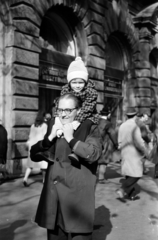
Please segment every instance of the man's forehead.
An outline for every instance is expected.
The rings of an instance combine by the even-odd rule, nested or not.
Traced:
[[[61,109],[63,107],[68,108],[75,107],[75,101],[72,99],[62,99],[59,101],[59,105]]]

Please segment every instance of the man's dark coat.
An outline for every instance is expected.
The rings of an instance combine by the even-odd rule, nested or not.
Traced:
[[[55,150],[54,159],[54,163],[49,163],[46,175],[44,186],[41,195],[35,220],[38,225],[44,228],[50,229],[54,229],[57,223],[65,232],[78,233],[87,233],[92,232],[94,219],[95,205],[95,197],[94,190],[95,192],[96,175],[97,161],[101,155],[102,147],[99,131],[96,125],[92,125],[89,135],[87,137],[85,142],[79,141],[77,139],[77,133],[80,131],[84,131],[81,124],[74,134],[74,139],[68,144],[64,138],[55,139],[51,143],[46,136],[43,141],[37,143],[31,150],[32,159],[37,152],[46,150],[53,145]],[[79,162],[71,162],[67,156],[72,152],[72,147],[74,152],[79,158]]]

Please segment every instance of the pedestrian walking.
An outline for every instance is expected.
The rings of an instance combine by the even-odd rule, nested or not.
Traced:
[[[49,133],[48,131],[43,141],[41,141],[31,147],[31,158],[36,161],[38,161],[37,157],[39,153],[43,152],[51,147],[51,150],[54,151],[48,165],[45,181],[41,195],[35,219],[35,222],[40,226],[47,229],[47,240],[68,240],[68,234],[71,234],[71,240],[91,240],[93,228],[95,208],[95,190],[96,176],[97,162],[101,154],[102,149],[101,140],[98,128],[96,124],[92,124],[91,128],[87,131],[86,125],[87,127],[86,119],[75,131],[72,126],[72,123],[79,113],[81,108],[81,104],[76,96],[69,93],[61,96],[58,102],[57,110],[60,120],[63,125],[63,137],[57,139],[57,128],[55,124]],[[74,151],[78,158],[77,164],[68,157],[72,150]]]
[[[150,133],[146,123],[147,123],[148,119],[149,119],[148,115],[143,113],[138,113],[140,114],[137,114],[136,122],[140,129],[141,133],[141,135],[145,143],[145,145],[148,150],[149,151],[150,151],[149,148],[149,144],[151,141]],[[145,176],[148,172],[148,171],[145,166],[146,159],[144,157],[143,166],[143,173]]]
[[[98,174],[98,182],[102,184],[103,184],[106,182],[105,175],[107,167],[107,166],[112,160],[112,155],[113,151],[117,149],[117,140],[115,130],[110,120],[111,114],[109,110],[107,109],[103,109],[100,113],[100,117],[98,127],[100,131],[100,133],[102,137],[102,141],[103,149],[101,157],[99,160],[98,165],[99,163]]]
[[[25,172],[24,178],[23,179],[23,183],[26,188],[28,185],[28,178],[31,173],[32,170],[35,169],[41,169],[42,171],[43,178],[43,182],[44,182],[45,174],[45,170],[47,167],[47,162],[43,161],[39,162],[41,163],[36,163],[31,160],[30,156],[30,152],[31,146],[35,144],[37,142],[43,139],[45,134],[46,134],[47,130],[47,124],[45,123],[44,116],[43,112],[39,111],[35,120],[34,124],[31,125],[30,131],[29,138],[26,144],[27,144],[28,149],[28,153],[27,168]]]
[[[153,149],[151,150],[150,159],[155,165],[154,174],[154,178],[158,178],[158,107],[154,112],[151,117],[150,129],[153,134]]]
[[[7,135],[7,131],[3,125],[2,126],[2,121],[0,118],[0,172],[3,176],[3,180],[6,180],[8,175],[7,164],[6,166],[7,154],[7,146],[8,142]]]
[[[121,149],[121,172],[124,177],[125,175],[125,179],[123,183],[121,188],[116,191],[119,197],[122,198],[126,197],[127,198],[131,200],[135,200],[140,197],[137,197],[135,191],[135,185],[142,176],[143,174],[143,165],[144,155],[147,159],[148,157],[148,153],[145,147],[145,144],[143,139],[141,135],[141,131],[136,122],[136,117],[137,113],[135,109],[133,108],[129,108],[126,114],[128,119],[123,123],[121,125],[119,129],[118,139],[119,147],[120,151]]]

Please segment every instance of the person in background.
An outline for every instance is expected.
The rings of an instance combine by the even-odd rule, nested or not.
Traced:
[[[31,147],[31,157],[34,161],[37,157],[37,154],[45,151],[51,148],[53,158],[49,161],[44,184],[39,203],[35,219],[35,222],[40,226],[47,229],[47,240],[68,240],[70,234],[72,240],[92,240],[92,235],[95,212],[95,193],[96,173],[98,161],[101,154],[102,148],[101,139],[97,125],[93,123],[90,129],[87,129],[86,119],[75,131],[72,126],[72,123],[81,110],[81,104],[78,98],[72,94],[69,93],[61,96],[58,101],[57,110],[58,115],[63,126],[63,137],[57,139],[57,128],[55,124],[47,133],[44,139]],[[73,149],[78,158],[77,163],[69,158],[69,155]]]
[[[144,157],[148,158],[148,152],[145,146],[144,140],[143,139],[141,135],[141,131],[136,122],[137,114],[136,110],[133,108],[128,108],[126,115],[127,115],[127,120],[123,123],[121,125],[119,129],[118,140],[119,148],[121,152],[121,172],[124,177],[125,175],[125,179],[123,183],[121,188],[116,190],[117,195],[121,198],[127,198],[130,200],[135,200],[139,198],[136,194],[135,189],[135,185],[142,176],[143,174],[143,165]]]
[[[110,120],[111,115],[109,110],[107,109],[102,109],[102,111],[100,113],[100,117],[98,127],[100,131],[100,133],[102,137],[102,141],[103,149],[101,157],[99,160],[98,165],[99,163],[98,178],[98,183],[104,184],[106,182],[105,175],[107,166],[112,160],[112,153],[116,148],[117,150],[117,141],[115,131],[113,126]]]
[[[52,117],[50,113],[49,112],[45,112],[47,113],[44,113],[44,122],[48,123]]]
[[[28,185],[28,178],[31,173],[32,170],[35,169],[41,169],[42,171],[43,178],[43,182],[44,182],[45,174],[45,170],[47,167],[47,162],[43,161],[39,162],[41,163],[36,163],[31,160],[30,156],[30,152],[31,146],[38,142],[39,141],[43,139],[47,131],[47,122],[46,124],[44,120],[44,116],[43,112],[39,111],[36,117],[34,124],[31,125],[30,131],[29,138],[26,144],[27,144],[28,149],[28,153],[27,168],[23,179],[23,183],[26,188]]]
[[[116,120],[115,134],[115,138],[117,142],[117,149],[116,147],[113,153],[113,158],[114,162],[119,163],[121,163],[121,157],[120,150],[118,148],[118,135],[119,129],[121,125],[123,122],[123,121],[119,119],[120,120]]]
[[[96,110],[96,106],[98,94],[92,81],[88,79],[88,72],[86,67],[84,63],[81,58],[82,57],[76,57],[75,61],[72,61],[70,65],[69,66],[67,73],[67,78],[68,84],[67,84],[62,87],[61,96],[67,93],[71,93],[80,98],[82,102],[82,106],[80,112],[76,117],[73,122],[72,125],[75,131],[78,127],[79,127],[79,125],[87,119],[86,123],[87,125],[87,129],[90,129],[93,124],[93,123],[98,124],[99,118],[99,116]],[[60,121],[60,118],[56,117],[55,121],[55,125],[56,125],[58,129],[57,136],[61,137],[63,132],[62,125]],[[69,157],[77,159],[76,155],[72,152]]]
[[[151,117],[151,122],[149,128],[153,134],[153,151],[150,152],[154,152],[152,154],[152,159],[151,159],[152,161],[155,165],[154,174],[154,178],[158,178],[158,107],[154,112]]]
[[[149,118],[147,114],[142,113],[138,113],[137,115],[136,122],[140,129],[142,137],[145,143],[145,145],[149,152],[149,144],[151,141],[149,130],[147,127],[147,122]],[[145,176],[148,172],[148,171],[145,166],[146,159],[144,159],[143,164],[143,173]]]
[[[2,120],[0,120],[0,172],[3,176],[3,181],[5,181],[7,179],[8,173],[6,162],[7,156],[7,147],[8,141],[7,137],[8,133],[7,135],[7,130],[5,128],[2,124]]]

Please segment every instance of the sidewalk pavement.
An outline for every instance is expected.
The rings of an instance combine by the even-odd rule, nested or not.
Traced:
[[[97,184],[96,189],[96,212],[93,236],[93,240],[150,240],[158,240],[158,180],[153,179],[153,173],[154,167],[151,163],[147,162],[147,166],[149,169],[149,173],[142,178],[138,183],[137,190],[139,192],[140,199],[135,201],[120,201],[117,197],[115,191],[121,184],[122,178],[120,174],[120,165],[115,163],[109,165],[107,171],[106,175],[108,179],[105,184]],[[46,240],[46,230],[37,226],[34,222],[34,218],[42,187],[42,175],[30,176],[29,183],[30,183],[29,187],[25,188],[22,183],[22,178],[10,180],[0,185],[0,240]]]

